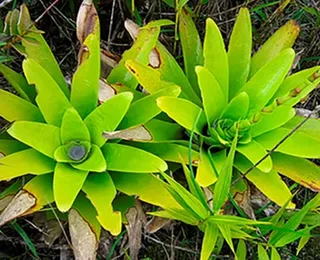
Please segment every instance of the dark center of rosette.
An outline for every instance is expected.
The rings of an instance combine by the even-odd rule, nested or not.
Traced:
[[[87,150],[85,146],[80,144],[74,144],[69,148],[68,153],[69,158],[75,161],[79,161],[83,159],[86,155],[87,154]]]

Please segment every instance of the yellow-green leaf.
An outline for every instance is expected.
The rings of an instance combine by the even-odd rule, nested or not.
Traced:
[[[207,222],[202,243],[201,254],[200,258],[201,260],[205,260],[210,259],[211,254],[214,249],[215,246],[218,238],[219,233],[219,229],[218,228],[215,224],[208,222]]]
[[[208,152],[207,152],[202,148],[200,151],[200,160],[198,164],[198,167],[196,177],[196,181],[203,187],[207,187],[213,184],[217,181],[217,176],[213,167],[211,164]],[[217,152],[219,153],[213,153],[211,156],[215,158],[213,161],[223,159],[221,156],[222,153]]]

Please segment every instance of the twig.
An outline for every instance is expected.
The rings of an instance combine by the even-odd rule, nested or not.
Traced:
[[[109,26],[108,39],[107,44],[109,50],[110,47],[111,37],[112,33],[113,19],[114,17],[115,3],[117,1],[113,0],[111,14],[110,22]]]

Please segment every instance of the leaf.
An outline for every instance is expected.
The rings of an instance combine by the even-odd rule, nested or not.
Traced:
[[[235,121],[240,120],[246,118],[248,113],[249,107],[249,97],[247,93],[245,92],[241,92],[230,101],[224,109],[221,115],[221,118],[225,118],[234,120]]]
[[[267,252],[262,245],[258,244],[258,254],[259,260],[269,260],[269,257]]]
[[[125,66],[125,62],[128,60],[135,60],[140,63],[146,65],[148,64],[150,51],[155,47],[160,31],[160,27],[156,27],[141,29],[137,38],[133,46],[122,55],[122,58],[118,65],[113,69],[108,77],[107,81],[111,84],[120,83],[132,89],[136,88],[138,84],[137,81],[131,73],[127,69]]]
[[[252,219],[248,219],[241,217],[230,215],[212,215],[207,218],[207,221],[215,224],[232,225],[238,225],[236,226],[245,225],[268,225],[271,223],[261,221],[257,221]]]
[[[277,251],[273,246],[271,249],[271,260],[281,260],[281,257]]]
[[[235,150],[239,152],[247,158],[251,163],[255,165],[257,163],[268,154],[267,152],[260,144],[253,140],[247,144],[239,144]],[[269,155],[256,167],[260,170],[267,173],[271,171],[272,169],[272,161]]]
[[[247,254],[247,250],[246,245],[244,241],[244,240],[240,239],[242,240],[239,240],[236,251],[236,255],[238,259],[239,260],[246,260]]]
[[[83,44],[84,44],[81,63],[73,76],[72,83],[71,91],[71,95],[70,99],[73,106],[78,112],[83,119],[90,114],[97,106],[98,102],[99,79],[100,77],[100,47],[99,38],[94,34],[89,34]]]
[[[201,255],[200,259],[203,260],[205,260],[210,259],[211,253],[212,253],[214,249],[218,238],[219,232],[218,228],[216,225],[209,222],[208,222],[205,229],[203,241],[202,242]]]
[[[85,183],[83,187],[83,190],[96,209],[98,213],[97,219],[100,223],[106,230],[110,231],[112,235],[118,235],[121,231],[121,216],[120,212],[113,212],[112,202],[116,195],[116,190],[111,178],[108,173],[98,173],[96,174],[90,174]]]
[[[164,171],[167,170],[167,165],[163,160],[156,156],[150,153],[140,149],[126,145],[113,143],[107,143],[101,147],[102,153],[104,154],[107,164],[107,169],[111,171],[116,171],[138,173],[143,173]]]
[[[320,140],[316,139],[311,136],[304,133],[295,132],[287,138],[276,150],[276,151],[290,155],[307,158],[320,158],[320,150],[316,148],[320,146]],[[270,150],[274,148],[281,140],[290,134],[292,130],[281,127],[274,130],[268,132],[255,138],[256,141],[262,145],[265,149]]]
[[[35,84],[38,94],[36,98],[36,101],[40,110],[46,121],[50,124],[57,126],[61,125],[62,118],[64,113],[66,109],[72,107],[67,98],[58,85],[47,71],[42,67],[34,60],[30,59],[23,60],[23,69],[29,84]],[[38,76],[41,75],[41,77]]]
[[[174,120],[179,124],[189,130],[194,130],[196,133],[201,134],[202,130],[206,124],[206,119],[204,111],[199,107],[191,102],[180,98],[170,97],[161,97],[157,99],[157,104],[163,112],[167,113],[169,117],[170,117]],[[198,119],[198,122],[195,121]],[[194,129],[195,124],[196,128]]]
[[[196,27],[193,21],[190,13],[186,9],[182,9],[179,13],[179,32],[182,48],[183,53],[184,63],[185,72],[187,76],[189,81],[197,95],[200,96],[199,88],[197,78],[195,71],[195,67],[199,65],[203,65],[204,60],[203,57],[202,46],[200,38]]]
[[[223,38],[219,29],[215,22],[211,19],[209,17],[206,21],[206,30],[205,34],[203,51],[204,59],[204,67],[208,69],[218,82],[221,89],[224,95],[226,101],[228,101],[229,93],[228,94],[229,88],[229,68],[228,59]]]
[[[215,213],[218,213],[227,198],[229,192],[231,181],[232,176],[233,164],[236,148],[238,136],[238,129],[237,131],[233,141],[229,152],[227,158],[224,163],[220,172],[219,173],[218,179],[215,185],[214,189],[214,193],[215,195],[213,201],[213,209]]]
[[[210,159],[210,155],[202,148],[200,151],[200,160],[198,164],[197,174],[196,175],[196,179],[197,183],[203,187],[207,187],[213,184],[217,181],[217,177],[213,167],[211,164]],[[218,160],[224,160],[224,158],[220,156],[223,153],[213,153],[211,156],[215,158],[213,161]]]
[[[181,90],[178,86],[172,86],[160,90],[144,97],[132,103],[124,117],[119,126],[120,129],[124,129],[135,126],[143,124],[147,122],[157,115],[160,114],[161,110],[157,105],[156,101],[159,97],[166,96],[171,96],[176,97],[180,94]]]
[[[176,5],[176,10],[180,10],[186,5],[189,0],[179,0],[178,3],[177,7]]]
[[[64,145],[65,144],[71,141],[77,140],[82,141],[90,141],[90,134],[86,126],[82,120],[80,116],[74,108],[70,108],[68,109],[67,109],[63,117],[61,127],[61,141]]]
[[[84,171],[78,170],[65,163],[57,163],[54,173],[53,187],[54,191],[54,195],[55,201],[59,211],[63,212],[67,212],[71,207],[83,185],[88,175],[88,171]]]
[[[306,134],[316,139],[320,139],[320,120],[317,118],[310,118],[306,121],[305,122],[305,117],[299,116],[295,116],[288,122],[284,125],[282,127],[292,130],[294,129],[304,121],[304,122],[299,128],[297,131],[297,132]]]
[[[297,246],[297,251],[296,255],[298,255],[302,249],[303,249],[310,239],[311,237],[310,232],[311,231],[307,232],[307,235],[301,236],[300,240],[299,241],[298,248]]]
[[[258,136],[272,130],[276,129],[286,123],[295,116],[295,109],[289,106],[283,105],[276,107],[275,110],[270,113],[267,112],[265,113],[262,112],[262,117],[258,122],[253,124],[251,128],[251,136],[254,137]]]
[[[33,149],[28,149],[11,154],[0,159],[0,170],[1,174],[0,176],[0,180],[9,180],[23,175],[30,174],[40,175],[48,173],[53,172],[55,166],[55,162],[51,159],[45,156]]]
[[[0,115],[5,119],[10,122],[13,122],[19,120],[35,121],[40,122],[44,121],[44,120],[40,111],[36,106],[25,100],[15,95],[1,89],[0,90],[0,100],[1,98],[0,107]]]
[[[18,9],[14,9],[11,14],[10,19],[10,35],[18,35],[19,33],[17,25],[18,23],[19,17],[19,13]]]
[[[20,141],[40,152],[49,157],[53,158],[54,152],[61,144],[60,139],[60,129],[54,126],[41,123],[23,121],[19,121],[14,123],[8,130],[8,132],[11,136]]]
[[[32,30],[36,30],[36,27],[33,26],[28,34],[28,37],[36,41],[39,44],[35,45],[22,37],[22,45],[24,46],[26,54],[27,54],[28,60],[32,59],[48,73],[67,97],[69,96],[69,89],[57,62],[50,48],[46,42],[42,35],[37,32],[32,32]],[[22,5],[21,9],[21,13],[23,12],[25,16],[25,19],[31,20],[29,13],[26,6]],[[36,73],[36,69],[34,73]],[[39,73],[36,74],[39,75]]]
[[[111,98],[106,101],[92,112],[84,119],[84,123],[85,123],[90,133],[91,137],[91,142],[101,147],[105,143],[105,139],[101,136],[104,131],[113,131],[117,128],[124,116],[127,111],[132,100],[133,96],[132,94],[128,92],[117,94],[117,95]]]
[[[35,97],[36,97],[36,93],[35,88],[29,85],[24,77],[18,73],[6,66],[2,64],[0,64],[0,71],[6,79],[18,93],[22,98],[33,103],[34,103]]]
[[[117,189],[123,193],[132,196],[138,196],[140,200],[144,201],[153,205],[159,206],[166,209],[182,209],[179,205],[167,190],[165,187],[167,184],[157,177],[151,174],[129,173],[110,172],[110,175]]]
[[[151,94],[160,90],[161,89],[174,85],[174,83],[169,82],[162,80],[162,76],[160,72],[156,70],[149,66],[140,63],[134,60],[127,60],[125,63],[126,68],[132,73],[137,80],[147,92]]]
[[[26,145],[18,141],[11,139],[0,139],[0,156],[1,158],[10,154],[24,150],[28,148]]]
[[[72,166],[76,169],[84,171],[95,172],[102,172],[106,171],[107,167],[107,165],[104,156],[101,151],[99,147],[95,145],[91,145],[91,150],[88,156],[83,162],[79,163],[73,163]]]
[[[262,109],[268,102],[273,96],[281,84],[291,67],[295,56],[295,52],[291,49],[287,49],[283,51],[269,62],[260,70],[242,87],[240,91],[244,91],[248,94],[250,99],[250,103],[249,110],[253,113],[258,111]]]
[[[274,165],[274,169],[283,175],[308,188],[316,192],[320,191],[320,169],[317,165],[310,161],[305,159],[279,153],[276,152],[271,155]]]
[[[290,20],[273,34],[261,47],[254,55],[252,58],[250,70],[250,78],[256,73],[267,63],[275,57],[284,50],[288,48],[291,48],[295,41],[298,35],[300,30],[298,25],[295,20]]]
[[[228,49],[229,75],[229,101],[233,98],[245,84],[247,80],[249,74],[251,57],[252,41],[252,29],[250,15],[248,8],[241,8],[236,20],[231,36]]]
[[[218,118],[227,105],[227,100],[219,84],[215,78],[210,72],[209,70],[204,67],[197,66],[195,69],[197,75],[203,103],[204,110],[206,114],[208,124],[212,124],[214,120]]]
[[[289,199],[291,200],[292,195],[289,189],[286,184],[281,178],[278,173],[274,169],[267,173],[263,172],[256,168],[253,168],[245,177],[251,182],[265,195],[271,200],[277,204],[281,206],[285,205]],[[243,156],[237,153],[235,160],[235,167],[243,174],[247,172],[253,165]],[[288,208],[294,208],[294,204],[290,202],[288,205]]]
[[[217,224],[218,227],[223,237],[226,241],[233,253],[235,254],[234,246],[233,246],[231,230],[229,225],[221,224]]]

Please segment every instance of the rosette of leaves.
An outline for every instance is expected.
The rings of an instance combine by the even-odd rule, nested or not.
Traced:
[[[103,132],[114,132],[126,116],[133,98],[133,94],[129,92],[120,93],[98,105],[98,99],[100,72],[99,20],[95,14],[93,26],[88,26],[92,29],[86,36],[82,44],[79,56],[79,65],[72,78],[71,91],[67,86],[58,65],[46,43],[41,41],[37,41],[38,55],[33,47],[26,44],[25,51],[26,57],[22,66],[26,79],[22,76],[1,64],[1,71],[18,92],[21,97],[0,89],[0,115],[11,123],[6,132],[1,134],[0,149],[3,158],[0,159],[0,181],[7,180],[30,174],[35,175],[20,191],[12,200],[8,207],[1,213],[0,220],[1,224],[15,217],[32,213],[51,203],[55,203],[59,211],[67,212],[73,207],[72,216],[79,214],[87,221],[98,239],[101,226],[115,235],[121,232],[121,213],[114,211],[112,203],[116,195],[116,188],[109,172],[110,171],[119,178],[122,172],[138,173],[142,175],[167,170],[167,164],[157,156],[143,150],[113,141],[108,140],[102,136]],[[16,187],[7,191],[5,195],[11,195],[17,191]],[[28,15],[27,9],[23,7],[24,15]],[[43,66],[45,60],[51,64]]]
[[[198,165],[196,180],[202,187],[211,187],[219,197],[219,191],[211,186],[221,179],[219,169],[226,167],[227,153],[236,137],[235,159],[228,170],[224,172],[227,176],[224,189],[229,190],[235,172],[242,174],[270,199],[279,205],[283,205],[291,196],[290,190],[281,178],[279,173],[312,190],[318,191],[320,187],[319,167],[307,159],[319,158],[320,132],[320,121],[310,118],[306,120],[302,117],[296,116],[294,106],[320,84],[319,66],[288,75],[293,64],[295,53],[292,47],[300,29],[294,21],[289,21],[267,40],[252,57],[252,31],[249,10],[242,7],[236,20],[227,51],[219,28],[212,19],[207,19],[203,48],[190,14],[185,10],[180,11],[179,29],[184,57],[185,75],[176,62],[171,59],[170,63],[154,68],[144,66],[135,61],[130,61],[126,64],[142,85],[162,88],[166,82],[173,82],[182,87],[182,94],[178,97],[161,97],[157,99],[158,106],[171,118],[185,128],[193,138],[193,147],[198,146],[200,153],[200,160],[191,162]],[[167,61],[167,55],[160,45],[155,48],[162,61]],[[159,79],[150,83],[150,78]],[[287,207],[294,207],[292,203]]]

